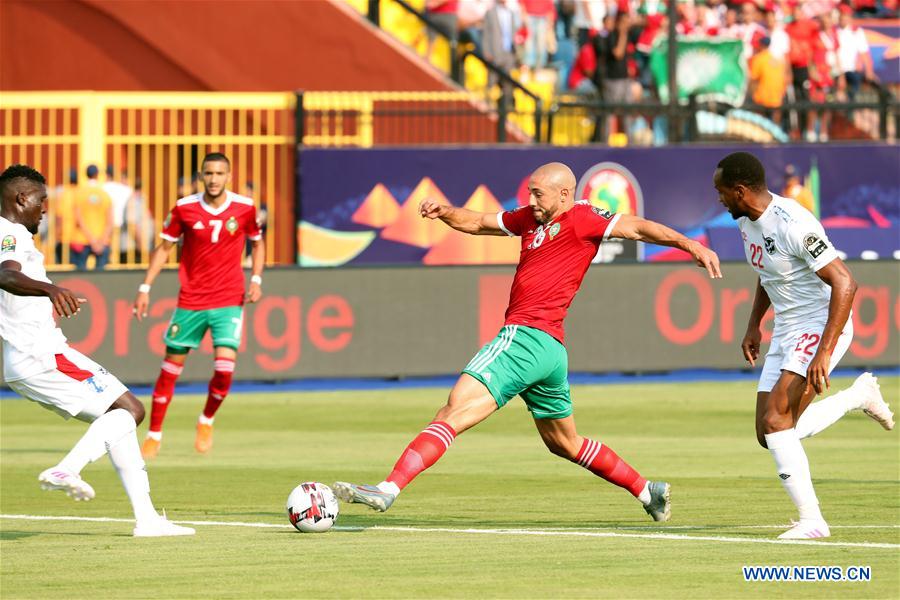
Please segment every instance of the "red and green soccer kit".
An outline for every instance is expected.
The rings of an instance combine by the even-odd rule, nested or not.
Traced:
[[[247,239],[260,240],[261,236],[252,199],[226,191],[227,196],[223,204],[215,208],[204,202],[202,192],[180,199],[172,210],[160,235],[164,239],[175,242],[184,237],[179,270],[180,289],[177,306],[165,336],[165,343],[170,349],[186,351],[198,347],[207,329],[211,330],[214,345],[230,347],[236,350],[240,346],[242,319],[242,308],[245,291],[242,265]]]
[[[523,207],[497,215],[500,226],[509,236],[521,236],[521,255],[512,286],[504,325],[497,337],[482,348],[462,371],[483,382],[501,408],[515,395],[520,395],[535,418],[562,418],[570,415],[572,410],[567,377],[568,365],[565,347],[563,322],[569,307],[602,241],[608,237],[619,216],[579,201],[566,212],[543,224],[536,221],[531,206]]]

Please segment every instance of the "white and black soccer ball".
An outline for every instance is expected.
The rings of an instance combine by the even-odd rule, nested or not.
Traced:
[[[337,519],[339,512],[339,504],[331,488],[319,482],[305,482],[294,488],[287,499],[286,507],[288,516],[291,523],[299,532],[324,532],[331,528]]]

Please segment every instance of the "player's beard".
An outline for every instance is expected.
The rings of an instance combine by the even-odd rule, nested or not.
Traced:
[[[205,196],[211,200],[216,200],[222,196],[225,192],[225,186],[219,189],[218,193],[214,194],[207,187],[205,190]]]

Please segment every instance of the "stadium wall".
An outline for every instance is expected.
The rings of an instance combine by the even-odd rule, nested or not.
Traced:
[[[243,345],[235,376],[243,380],[281,380],[301,378],[396,377],[449,374],[461,369],[481,345],[492,338],[502,324],[514,269],[498,267],[272,269],[265,274],[264,298],[245,310]],[[727,263],[722,280],[709,280],[700,269],[679,264],[595,265],[587,275],[566,321],[571,371],[582,372],[648,372],[687,368],[743,368],[740,346],[757,278],[745,263]],[[54,275],[54,280],[89,300],[79,316],[61,324],[70,342],[130,384],[149,383],[155,378],[164,349],[162,337],[177,299],[177,272],[165,270],[155,282],[149,316],[142,324],[133,319],[131,305],[142,274],[121,272]],[[842,366],[897,366],[900,349],[900,280],[896,263],[854,261],[849,264],[860,285],[854,312],[856,337]],[[208,336],[199,354],[188,361],[183,379],[204,382],[210,374],[211,348]],[[764,327],[771,332],[770,317]]]
[[[433,91],[454,89],[443,76],[425,67],[412,52],[372,26],[342,2],[327,0],[282,1],[272,0],[191,1],[165,0],[68,0],[3,0],[0,4],[0,90],[230,91],[341,90],[395,91],[400,90]]]

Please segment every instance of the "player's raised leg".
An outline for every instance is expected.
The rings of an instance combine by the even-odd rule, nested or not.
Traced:
[[[670,484],[663,482],[652,482],[647,480],[637,471],[610,448],[604,444],[577,434],[574,419],[571,415],[560,419],[535,419],[535,424],[546,446],[553,454],[574,462],[607,481],[626,490],[639,500],[648,514],[656,521],[668,521],[671,515],[670,496]]]
[[[405,449],[384,481],[375,486],[337,482],[334,486],[335,493],[342,501],[360,503],[380,511],[386,511],[393,503],[400,492],[420,473],[435,464],[444,454],[457,435],[484,420],[498,408],[493,396],[482,383],[464,372],[457,381],[449,396],[447,404],[438,411],[431,423],[416,436]]]
[[[782,371],[781,375],[770,392],[759,392],[757,399],[757,438],[761,445],[769,450],[775,463],[777,473],[783,487],[799,511],[799,523],[778,537],[782,539],[804,539],[828,537],[830,533],[828,526],[821,513],[811,478],[809,463],[794,425],[800,402],[806,387],[805,377],[789,371]]]
[[[152,394],[150,422],[149,428],[141,449],[142,457],[147,458],[157,457],[160,449],[162,437],[162,427],[169,406],[172,400],[177,380],[183,370],[188,352],[187,348],[183,349],[167,346],[167,350],[160,369]]]
[[[819,433],[839,420],[846,414],[854,410],[860,410],[888,431],[894,427],[893,414],[888,404],[884,401],[877,379],[873,374],[866,372],[858,377],[850,387],[818,401],[809,403],[797,421],[796,430],[801,440]],[[809,401],[816,394],[811,389],[808,393]]]

